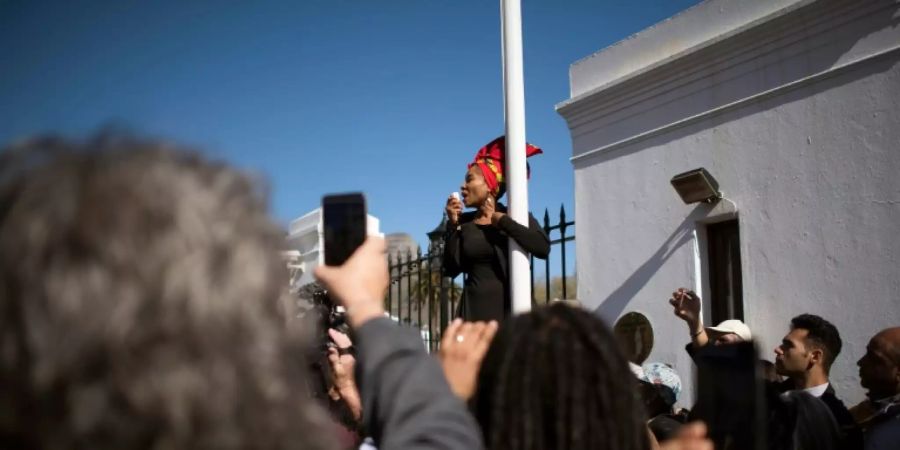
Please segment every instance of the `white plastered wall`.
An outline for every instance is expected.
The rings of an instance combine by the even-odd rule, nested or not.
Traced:
[[[726,18],[738,28],[719,27],[721,33],[676,54],[658,54],[658,65],[651,60],[641,69],[608,77],[592,76],[603,83],[593,88],[582,64],[602,65],[603,51],[572,67],[572,82],[583,94],[558,106],[572,132],[576,198],[578,298],[611,323],[629,310],[646,313],[654,327],[656,343],[649,360],[673,363],[685,380],[684,404],[690,404],[694,389],[688,375],[693,365],[683,348],[689,337],[686,328],[673,314],[667,300],[673,288],[706,284],[706,280],[695,280],[694,233],[703,239],[703,223],[737,216],[740,225],[745,319],[761,343],[764,358],[772,359],[771,351],[787,330],[790,318],[805,311],[818,314],[838,325],[845,346],[832,371],[832,381],[844,401],[851,405],[863,399],[855,364],[872,334],[882,328],[900,325],[900,101],[900,16],[896,1],[855,2],[845,1],[810,1],[790,4],[751,21]],[[702,165],[714,175],[729,201],[715,206],[683,204],[668,182],[673,175]],[[693,9],[628,39],[635,53],[667,41],[667,28],[682,34],[692,20],[713,20],[706,9],[733,1],[705,1],[702,16],[692,17]]]

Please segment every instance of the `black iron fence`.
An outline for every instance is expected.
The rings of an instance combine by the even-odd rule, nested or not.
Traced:
[[[443,254],[442,242],[434,242],[429,253],[424,254],[420,252],[388,255],[391,280],[385,301],[385,308],[394,320],[418,329],[429,350],[436,349],[443,331],[454,316],[466,281],[464,275],[452,278],[442,276],[441,266]],[[542,226],[551,240],[551,255],[546,262],[531,258],[532,305],[549,302],[553,299],[568,299],[575,295],[575,276],[568,273],[566,243],[574,241],[574,221],[567,220],[565,210],[560,206],[558,223],[551,223],[549,211],[545,210]],[[561,276],[551,278],[551,266],[559,264]],[[540,274],[540,263],[544,266],[542,279],[535,280],[535,273]]]

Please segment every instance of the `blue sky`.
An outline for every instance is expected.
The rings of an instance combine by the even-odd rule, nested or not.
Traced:
[[[361,190],[367,193],[370,212],[380,218],[383,232],[408,232],[425,245],[425,233],[437,225],[448,193],[457,190],[467,165],[479,147],[504,132],[498,0],[316,0],[251,2],[221,1],[78,1],[0,0],[0,142],[50,130],[80,136],[109,124],[199,147],[213,157],[265,175],[270,183],[273,214],[282,224],[318,206],[323,192]],[[527,140],[544,148],[545,154],[531,158],[530,205],[539,218],[547,206],[555,217],[561,204],[574,213],[571,143],[566,124],[553,107],[568,96],[568,65],[699,2],[695,0],[575,1],[523,0]]]

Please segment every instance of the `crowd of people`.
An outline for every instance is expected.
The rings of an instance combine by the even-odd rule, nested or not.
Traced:
[[[866,354],[857,362],[862,387],[867,389],[867,399],[849,410],[839,398],[829,379],[831,367],[841,352],[842,342],[839,331],[831,322],[817,315],[807,313],[791,318],[788,332],[774,349],[775,364],[760,359],[757,369],[759,378],[765,381],[767,425],[766,449],[888,449],[900,447],[900,327],[887,328],[873,336],[868,344]],[[714,327],[704,327],[700,314],[701,300],[695,293],[683,288],[674,292],[670,301],[676,316],[686,322],[691,341],[685,348],[692,357],[706,346],[719,346],[752,341],[751,329],[739,320],[726,320]]]
[[[714,432],[691,411],[675,408],[682,386],[677,372],[661,363],[630,367],[609,327],[592,312],[559,302],[501,321],[453,321],[444,333],[438,356],[427,353],[417,331],[401,327],[385,315],[383,297],[389,282],[384,240],[370,237],[342,266],[319,266],[314,274],[346,312],[350,333],[326,329],[329,385],[323,398],[313,392],[308,361],[317,330],[286,316],[288,271],[278,256],[285,236],[268,216],[264,191],[253,179],[187,149],[131,137],[99,136],[81,142],[49,137],[20,142],[0,154],[0,448],[97,449],[377,448],[382,449],[712,449]],[[767,449],[896,448],[900,440],[900,327],[875,334],[858,366],[869,400],[847,410],[828,380],[829,369],[842,350],[838,330],[822,317],[806,314],[794,318],[776,354],[775,374],[768,383]],[[705,349],[752,340],[750,328],[736,320],[705,328],[700,319],[700,299],[688,290],[677,290],[670,301],[689,329],[688,352],[700,359]]]

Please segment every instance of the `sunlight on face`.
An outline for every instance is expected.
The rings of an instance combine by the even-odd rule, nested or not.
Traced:
[[[473,165],[466,173],[465,179],[463,183],[460,187],[463,202],[466,207],[478,207],[490,196],[490,190],[486,182],[482,172],[479,166]]]
[[[782,375],[788,376],[805,372],[808,368],[810,363],[810,353],[807,348],[806,343],[806,338],[808,330],[798,328],[793,330],[784,337],[781,344],[774,349],[776,356],[775,364],[777,372]]]

